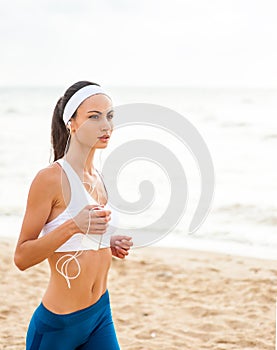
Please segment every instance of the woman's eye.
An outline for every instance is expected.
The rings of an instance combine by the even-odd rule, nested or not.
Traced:
[[[93,115],[89,116],[89,118],[98,119],[100,117],[97,115]]]
[[[111,115],[106,116],[109,118],[107,119],[111,119],[115,116],[111,114]]]

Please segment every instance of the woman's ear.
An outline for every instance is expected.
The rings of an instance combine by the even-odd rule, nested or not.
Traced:
[[[70,134],[71,134],[71,121],[69,120],[66,125],[66,127]]]
[[[73,133],[77,130],[77,126],[76,123],[75,118],[71,118],[68,123],[70,124],[70,132]]]

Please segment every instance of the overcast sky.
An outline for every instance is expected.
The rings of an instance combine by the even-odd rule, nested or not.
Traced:
[[[66,85],[81,79],[88,79],[104,85],[172,85],[195,86],[251,86],[277,87],[277,23],[276,18],[277,0],[147,0],[98,0],[0,0],[0,35],[1,39],[0,78],[0,85]]]

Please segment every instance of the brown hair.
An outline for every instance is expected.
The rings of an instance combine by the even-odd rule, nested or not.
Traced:
[[[79,81],[68,88],[64,94],[64,96],[59,99],[55,107],[53,114],[51,128],[51,142],[54,154],[54,161],[64,156],[66,146],[69,141],[70,136],[69,131],[64,122],[63,117],[63,112],[66,105],[69,100],[77,91],[86,86],[91,85],[95,85],[100,86],[99,84],[87,81]],[[72,118],[76,118],[76,110],[72,117]]]

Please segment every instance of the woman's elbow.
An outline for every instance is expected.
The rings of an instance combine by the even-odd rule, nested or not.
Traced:
[[[19,270],[22,271],[26,270],[28,266],[24,262],[24,260],[21,255],[17,250],[14,255],[14,263]]]

